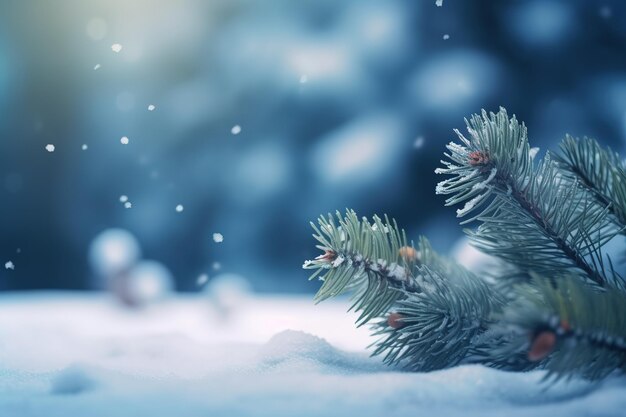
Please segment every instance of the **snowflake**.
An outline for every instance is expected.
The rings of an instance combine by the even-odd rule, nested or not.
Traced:
[[[121,44],[117,43],[113,44],[112,43],[111,49],[113,52],[118,53],[122,50],[123,46]]]
[[[45,147],[46,150],[51,153],[55,151],[55,146],[52,144],[47,144]]]
[[[178,213],[182,212],[184,209],[183,205],[179,204],[178,204],[175,209]]]
[[[222,234],[220,233],[213,233],[213,240],[214,242],[219,243],[223,242],[224,238]]]
[[[5,264],[5,269],[10,270],[8,269],[13,270],[15,269],[15,266],[12,261],[7,261]]]
[[[236,125],[231,128],[231,133],[234,135],[238,135],[241,131],[242,129],[240,125]]]
[[[123,136],[120,140],[121,144],[126,145],[129,143],[129,138],[125,136]]]
[[[150,111],[154,111],[156,108],[156,106],[152,104],[150,104],[147,109]]]

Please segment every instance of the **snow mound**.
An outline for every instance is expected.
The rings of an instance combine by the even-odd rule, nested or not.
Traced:
[[[301,331],[285,330],[275,335],[260,349],[259,358],[259,365],[261,370],[275,370],[287,372],[300,371],[315,371],[327,373],[352,374],[386,369],[378,360],[369,358],[365,355],[344,352],[333,347],[324,339]]]
[[[142,310],[127,310],[103,294],[71,293],[8,294],[0,294],[0,417],[63,417],[76,415],[94,417],[178,416],[193,417],[315,417],[319,416],[400,417],[430,416],[463,417],[528,417],[623,416],[626,408],[626,378],[611,378],[596,384],[577,379],[550,384],[543,381],[545,372],[510,373],[475,365],[468,365],[427,373],[404,372],[382,365],[380,358],[368,358],[361,334],[345,311],[350,300],[333,300],[315,307],[309,297],[262,297],[251,293],[240,304],[236,314],[227,321],[208,305],[205,295],[189,296],[177,295]]]
[[[51,393],[64,395],[79,394],[93,389],[96,384],[94,380],[83,367],[77,365],[73,365],[59,372],[51,381]]]

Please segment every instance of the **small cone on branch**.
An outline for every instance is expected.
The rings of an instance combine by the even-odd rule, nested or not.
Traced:
[[[399,329],[405,326],[407,324],[402,321],[403,320],[405,316],[399,313],[395,312],[390,314],[389,315],[387,319],[387,323],[391,328],[395,329]]]
[[[420,260],[420,253],[414,248],[410,246],[403,246],[398,250],[399,254],[399,256],[403,258],[406,262],[415,262]]]
[[[469,161],[468,161],[471,166],[475,166],[484,165],[488,164],[490,162],[489,155],[487,152],[479,151],[474,151],[469,153],[468,157]]]
[[[553,350],[556,345],[557,339],[556,335],[553,331],[548,330],[538,333],[533,339],[530,349],[528,353],[528,359],[533,362],[536,362],[541,360],[548,356]]]
[[[324,254],[318,256],[316,259],[320,260],[324,260],[330,262],[334,261],[337,257],[337,253],[331,250],[326,250]]]

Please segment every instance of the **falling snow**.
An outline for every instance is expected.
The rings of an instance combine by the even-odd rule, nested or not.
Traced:
[[[88,145],[87,144],[83,144],[81,148],[83,151],[84,151],[88,149]]]
[[[14,270],[15,268],[15,266],[13,262],[11,261],[7,261],[5,264],[5,269],[9,270]]]
[[[45,147],[46,150],[51,153],[55,151],[55,146],[52,144],[47,144]]]
[[[128,201],[124,203],[124,206],[127,210],[128,209],[132,208],[132,203]]]
[[[126,145],[129,143],[129,138],[125,136],[123,136],[120,140],[121,144]]]
[[[450,35],[448,34],[444,34],[443,36],[443,40],[448,40],[450,37]]]
[[[96,64],[93,69],[96,70],[98,70],[101,66],[101,64]]]
[[[219,243],[223,242],[224,238],[222,234],[220,233],[213,233],[213,240],[214,242]]]
[[[117,43],[113,44],[112,43],[111,49],[113,52],[118,53],[123,49],[123,46],[121,44]]]
[[[304,84],[308,82],[308,78],[307,75],[302,75],[300,78],[299,82],[302,84]]]
[[[435,3],[437,7],[442,7],[443,3],[443,0],[436,0]]]
[[[242,129],[240,125],[236,125],[231,128],[231,133],[234,135],[238,135],[241,131]]]
[[[124,195],[122,195],[119,197],[119,201],[122,203],[124,203],[128,201],[128,196]]]
[[[413,145],[414,148],[416,149],[420,149],[424,144],[424,139],[422,136],[418,136],[420,137],[417,137]]]
[[[152,104],[150,104],[149,106],[148,104],[148,108],[147,106],[148,111],[154,111],[156,108],[156,106]]]
[[[178,213],[182,212],[184,209],[183,205],[179,204],[178,204],[175,209]]]
[[[213,262],[212,267],[212,269],[216,271],[221,269],[221,264],[218,262]]]

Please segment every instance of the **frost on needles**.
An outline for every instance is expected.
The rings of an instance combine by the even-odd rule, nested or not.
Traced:
[[[548,152],[542,160],[536,160],[538,148],[530,148],[526,127],[502,108],[498,113],[481,112],[467,120],[467,135],[455,130],[459,141],[448,144],[443,166],[435,172],[448,177],[436,186],[436,193],[447,195],[446,205],[458,205],[457,215],[468,227],[465,231],[474,246],[500,261],[486,276],[466,269],[454,261],[434,252],[426,238],[420,237],[416,244],[408,241],[403,230],[386,217],[361,218],[353,211],[320,217],[317,225],[311,222],[321,255],[304,263],[303,268],[315,270],[310,279],[319,278],[323,283],[316,296],[317,302],[348,292],[353,298],[352,308],[360,313],[358,325],[370,323],[378,338],[372,354],[382,355],[386,363],[417,371],[428,371],[468,363],[478,363],[497,368],[520,371],[537,368],[549,370],[547,375],[557,378],[578,375],[592,380],[626,371],[626,286],[602,248],[606,243],[626,230],[626,165],[616,153],[589,138],[577,139],[567,136],[556,154]]]

